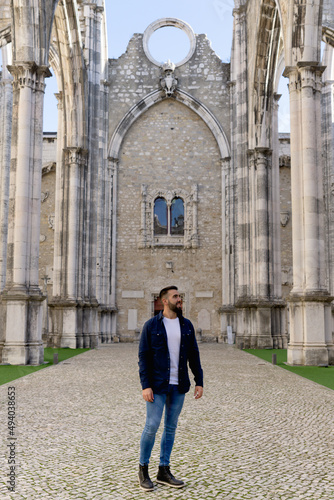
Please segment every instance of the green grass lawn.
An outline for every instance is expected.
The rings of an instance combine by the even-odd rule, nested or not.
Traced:
[[[53,355],[58,352],[58,362],[63,361],[67,359],[87,351],[90,349],[79,349],[61,348],[57,349],[49,348],[44,348],[44,360],[45,364],[37,366],[30,366],[4,365],[0,365],[0,385],[2,385],[22,377],[26,375],[37,371],[47,367],[53,364]]]
[[[287,349],[245,349],[245,351],[258,357],[268,362],[272,362],[272,354],[277,354],[277,365],[285,369],[324,386],[334,390],[334,366],[325,367],[311,366],[289,366],[285,364],[287,360]]]

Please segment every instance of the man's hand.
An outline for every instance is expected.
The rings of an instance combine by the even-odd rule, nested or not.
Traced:
[[[147,388],[143,390],[142,393],[144,400],[148,402],[152,402],[154,401],[154,397],[153,390],[151,388]]]
[[[196,386],[195,388],[194,395],[195,399],[198,399],[202,397],[203,393],[203,387],[199,386]]]

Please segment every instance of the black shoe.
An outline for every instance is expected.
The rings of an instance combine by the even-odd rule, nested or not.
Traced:
[[[138,473],[139,479],[139,484],[141,488],[145,491],[152,491],[154,488],[153,482],[150,479],[148,472],[148,465],[139,465],[139,475]]]
[[[175,478],[170,471],[170,467],[168,466],[159,466],[159,469],[157,477],[157,481],[158,483],[167,485],[176,488],[181,488],[185,486],[184,482]]]

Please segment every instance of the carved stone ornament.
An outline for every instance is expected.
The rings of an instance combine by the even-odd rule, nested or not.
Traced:
[[[285,227],[287,224],[290,218],[290,213],[288,211],[284,211],[280,213],[280,221],[282,226]]]
[[[155,246],[170,246],[188,248],[198,248],[199,242],[197,222],[198,188],[196,184],[192,186],[190,191],[182,189],[166,190],[161,190],[151,189],[143,183],[141,193],[141,225],[140,232],[138,236],[138,248],[151,248]],[[172,201],[176,198],[181,198],[184,203],[184,234],[178,236],[168,235],[158,237],[154,235],[154,201],[159,197],[165,198],[169,211]]]
[[[54,172],[56,169],[56,163],[54,162],[50,162],[46,164],[42,167],[42,175],[49,174],[47,173]]]
[[[160,78],[160,82],[161,86],[165,93],[167,97],[170,97],[174,92],[177,86],[178,81],[177,78],[175,78],[174,74],[175,66],[169,59],[162,67],[164,73],[162,77]]]
[[[44,192],[41,192],[41,203],[42,203],[49,197],[49,193],[47,190],[44,194]]]
[[[49,215],[48,220],[48,224],[50,228],[54,230],[55,215]]]

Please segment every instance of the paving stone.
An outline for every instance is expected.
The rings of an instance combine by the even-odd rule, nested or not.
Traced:
[[[261,362],[254,356],[222,344],[201,344],[200,348],[205,377],[205,393],[201,400],[195,401],[190,390],[181,414],[172,459],[172,471],[188,483],[183,490],[173,490],[158,484],[151,498],[175,500],[202,500],[212,498],[224,500],[267,500],[334,499],[334,392],[268,363]],[[60,363],[0,387],[0,456],[0,498],[36,500],[53,499],[136,500],[147,499],[149,495],[139,489],[137,477],[140,436],[144,425],[145,409],[138,378],[137,345],[120,343],[94,350],[73,358],[66,364]],[[20,467],[17,472],[15,493],[10,493],[6,485],[8,466],[6,406],[8,386],[15,386],[17,402],[17,459]],[[155,481],[159,458],[159,445],[162,429],[159,429],[150,467],[151,479]]]

